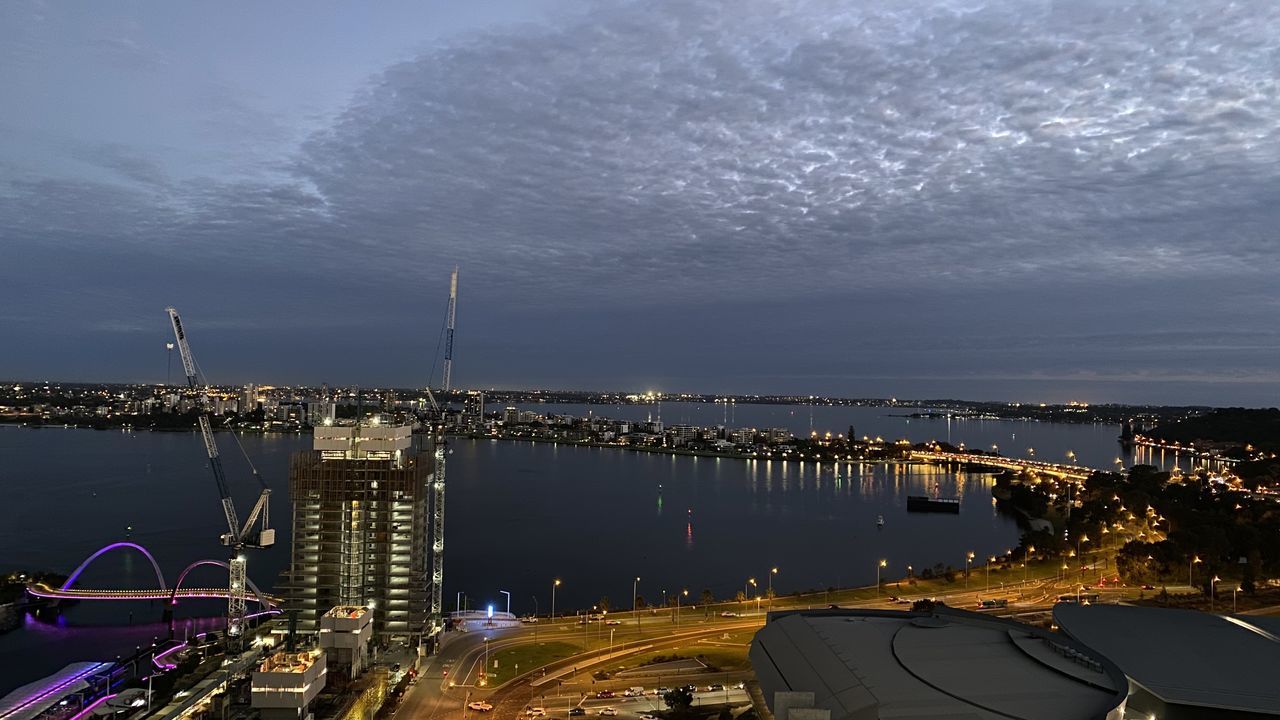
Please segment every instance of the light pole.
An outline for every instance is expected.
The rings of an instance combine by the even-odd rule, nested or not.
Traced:
[[[555,608],[556,588],[561,584],[561,580],[557,579],[554,579],[552,588],[551,603],[550,620],[554,623],[555,613]]]
[[[768,593],[769,606],[771,607],[771,602],[773,597],[772,582],[772,577],[778,573],[778,567],[772,567],[769,574]]]
[[[1081,582],[1083,581],[1084,573],[1084,557],[1082,554],[1082,546],[1083,542],[1087,542],[1089,539],[1085,533],[1082,533],[1078,539],[1077,546],[1077,552],[1076,556],[1079,563],[1081,563],[1079,573]]]
[[[990,587],[989,579],[990,577],[989,575],[991,566],[996,560],[995,556],[989,556],[987,561],[986,568],[986,575],[985,588],[984,592],[989,593]]]
[[[1232,588],[1233,606],[1233,614],[1237,613],[1237,603],[1236,605],[1237,597],[1237,592],[1243,588],[1239,585]]]
[[[1194,588],[1193,579],[1193,570],[1194,564],[1202,562],[1198,556],[1194,556],[1189,559],[1189,578],[1188,583],[1191,588]]]
[[[1024,552],[1024,577],[1023,584],[1025,585],[1028,579],[1027,575],[1030,558],[1035,550],[1034,546],[1029,546]]]
[[[969,580],[971,564],[975,556],[974,551],[969,551],[966,555],[965,585],[966,591],[969,587]]]
[[[485,659],[484,665],[485,667],[485,674],[487,677],[489,665],[489,645],[490,637],[484,637]]]
[[[611,627],[610,630],[610,654],[612,654],[613,648],[613,643],[614,633],[616,629]]]
[[[881,577],[881,569],[887,567],[887,559],[882,559],[878,561],[876,568],[876,581],[877,599],[880,595]]]
[[[638,613],[637,601],[638,595],[638,583],[641,577],[637,576],[634,580],[633,585],[633,614],[635,617],[638,633],[640,629],[640,623]]]
[[[511,605],[511,593],[504,590],[500,590],[499,593],[506,595],[507,599],[506,611],[508,615],[510,615]]]
[[[1215,594],[1216,583],[1220,582],[1221,578],[1216,575],[1211,579],[1210,585],[1210,589],[1211,603],[1210,612],[1213,612],[1214,608]]]
[[[167,366],[166,387],[168,387],[171,383],[172,352],[175,346],[174,343],[166,343],[167,356],[168,360]]]
[[[681,597],[683,596],[687,597],[688,593],[688,589],[683,589],[681,593],[676,594],[677,603],[675,623],[679,628],[680,616],[680,609]]]

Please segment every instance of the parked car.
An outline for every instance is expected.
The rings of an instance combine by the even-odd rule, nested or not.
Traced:
[[[732,611],[724,611],[720,613],[720,617],[729,618],[733,618],[740,617],[740,613]]]
[[[545,709],[540,707],[531,707],[526,709],[525,714],[528,717],[543,717],[547,714]]]
[[[570,716],[583,716],[587,714],[585,708],[576,706],[569,709],[568,714]]]
[[[615,697],[615,692],[611,690],[601,690],[596,693],[596,698],[600,699],[613,698]]]
[[[621,624],[621,621],[615,619],[613,620],[608,620],[606,621],[606,625],[612,626],[616,626]]]
[[[468,704],[468,708],[474,711],[485,712],[493,711],[493,705],[483,701],[474,701],[469,703]]]
[[[598,715],[603,716],[615,716],[619,713],[615,708],[611,707],[606,707],[599,710]]]
[[[712,684],[707,687],[707,691],[712,692],[716,692],[725,690],[723,684]]]
[[[671,691],[669,687],[662,686],[662,687],[657,688],[654,694],[661,696]]]

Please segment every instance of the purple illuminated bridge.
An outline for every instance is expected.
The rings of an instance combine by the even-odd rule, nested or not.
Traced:
[[[164,600],[171,606],[181,598],[228,598],[229,589],[209,587],[183,588],[183,583],[190,571],[203,566],[216,566],[226,569],[228,563],[216,560],[200,560],[192,563],[182,570],[172,588],[168,588],[162,572],[152,554],[143,546],[130,542],[116,542],[103,547],[84,560],[61,587],[55,589],[43,583],[31,584],[27,589],[31,595],[44,598],[78,600]],[[73,586],[87,567],[104,554],[117,549],[133,550],[143,554],[151,564],[157,578],[158,588],[137,590],[113,589],[92,589]],[[266,609],[276,609],[279,600],[263,593],[250,579],[248,585],[259,605]]]

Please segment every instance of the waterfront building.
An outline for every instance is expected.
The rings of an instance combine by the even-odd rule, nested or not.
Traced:
[[[770,428],[767,432],[769,441],[775,443],[785,443],[789,442],[793,439],[793,435],[788,428]]]
[[[434,466],[430,454],[416,449],[410,426],[385,424],[377,420],[371,424],[321,426],[314,429],[313,450],[296,453],[290,462],[289,483],[293,509],[291,563],[281,583],[287,610],[296,611],[299,632],[319,633],[321,616],[335,606],[360,606],[372,608],[372,634],[382,640],[417,638],[426,626],[428,609],[429,525],[429,480]]]
[[[1054,606],[1053,619],[1063,633],[1115,662],[1128,678],[1128,708],[1134,717],[1182,720],[1280,717],[1280,688],[1275,681],[1275,669],[1280,666],[1280,619],[1262,616],[1220,615],[1191,610],[1116,605],[1061,603]]]
[[[464,405],[463,420],[463,424],[465,428],[471,431],[477,431],[483,428],[486,396],[483,392],[472,392],[466,397]]]
[[[258,711],[263,720],[296,720],[306,717],[312,701],[318,696],[325,685],[327,671],[325,653],[317,649],[307,652],[278,652],[266,658],[252,675],[251,688],[251,706]]]
[[[247,384],[242,393],[239,405],[239,413],[244,414],[257,410],[259,401],[256,385],[252,384]]]
[[[674,425],[666,432],[672,447],[682,447],[690,442],[699,439],[700,429],[694,426],[686,425]]]
[[[510,425],[518,424],[520,420],[519,416],[520,414],[518,408],[511,406],[507,406],[504,410],[503,420],[505,424]]]
[[[1119,667],[1072,640],[1029,625],[976,613],[936,606],[931,611],[845,610],[787,611],[769,613],[766,625],[753,638],[749,656],[765,700],[776,720],[876,720],[880,718],[938,718],[1056,720],[1119,720],[1124,717],[1127,682]]]

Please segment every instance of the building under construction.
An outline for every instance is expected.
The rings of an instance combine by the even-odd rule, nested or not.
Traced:
[[[291,563],[281,584],[287,610],[296,611],[298,632],[319,633],[321,617],[334,606],[365,606],[373,609],[373,634],[379,641],[406,640],[417,642],[428,629],[429,611],[430,485],[434,464],[431,449],[418,448],[408,425],[353,424],[315,427],[313,450],[296,453],[291,459],[289,481],[293,507]]]

